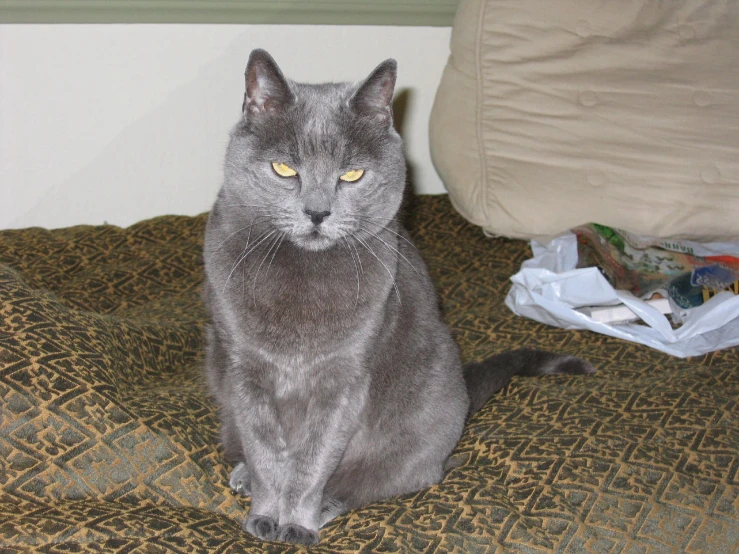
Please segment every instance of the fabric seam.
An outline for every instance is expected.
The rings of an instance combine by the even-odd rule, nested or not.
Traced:
[[[481,40],[487,0],[481,0],[478,18],[478,26],[475,41],[475,68],[477,84],[476,119],[476,130],[478,151],[480,159],[480,181],[479,185],[480,189],[479,196],[482,205],[481,210],[485,221],[489,223],[489,215],[487,209],[487,167],[482,136],[482,81],[481,56],[481,50],[480,46]]]

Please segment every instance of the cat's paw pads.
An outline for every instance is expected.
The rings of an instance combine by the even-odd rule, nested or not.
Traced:
[[[295,524],[289,524],[284,526],[280,527],[279,531],[278,540],[281,541],[296,544],[311,545],[318,543],[318,532],[310,530]]]
[[[245,521],[243,525],[244,530],[254,536],[263,540],[273,540],[277,539],[278,533],[278,526],[277,521],[270,517],[257,515],[253,516],[250,515]]]
[[[250,496],[250,483],[248,471],[244,462],[239,462],[232,471],[229,478],[229,486],[233,495],[240,494],[244,496]]]

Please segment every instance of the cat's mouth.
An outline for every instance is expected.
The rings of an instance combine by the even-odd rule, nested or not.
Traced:
[[[304,234],[295,236],[293,238],[293,242],[300,247],[306,250],[313,251],[320,251],[325,250],[333,246],[336,241],[318,227],[316,227]]]

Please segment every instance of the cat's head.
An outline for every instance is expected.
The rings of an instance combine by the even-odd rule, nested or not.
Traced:
[[[395,216],[402,200],[406,171],[401,139],[393,127],[392,100],[396,76],[396,61],[388,60],[382,63],[362,82],[312,85],[293,82],[285,78],[272,57],[264,50],[253,50],[246,69],[246,90],[242,107],[243,117],[233,130],[225,161],[225,182],[223,192],[231,205],[242,207],[240,212],[245,218],[271,227],[301,248],[314,251],[327,249],[350,237],[374,233]]]

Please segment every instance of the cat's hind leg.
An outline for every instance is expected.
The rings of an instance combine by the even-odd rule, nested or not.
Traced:
[[[440,482],[443,477],[443,459],[430,460],[414,455],[399,456],[387,455],[387,458],[374,457],[363,460],[356,464],[347,464],[339,468],[332,477],[327,487],[330,497],[341,498],[343,502],[336,503],[343,507],[343,511],[362,507],[370,503],[423,489]],[[344,513],[340,511],[336,515]]]
[[[332,520],[348,511],[347,505],[343,502],[337,499],[325,495],[322,501],[319,523],[319,528],[323,527]]]

